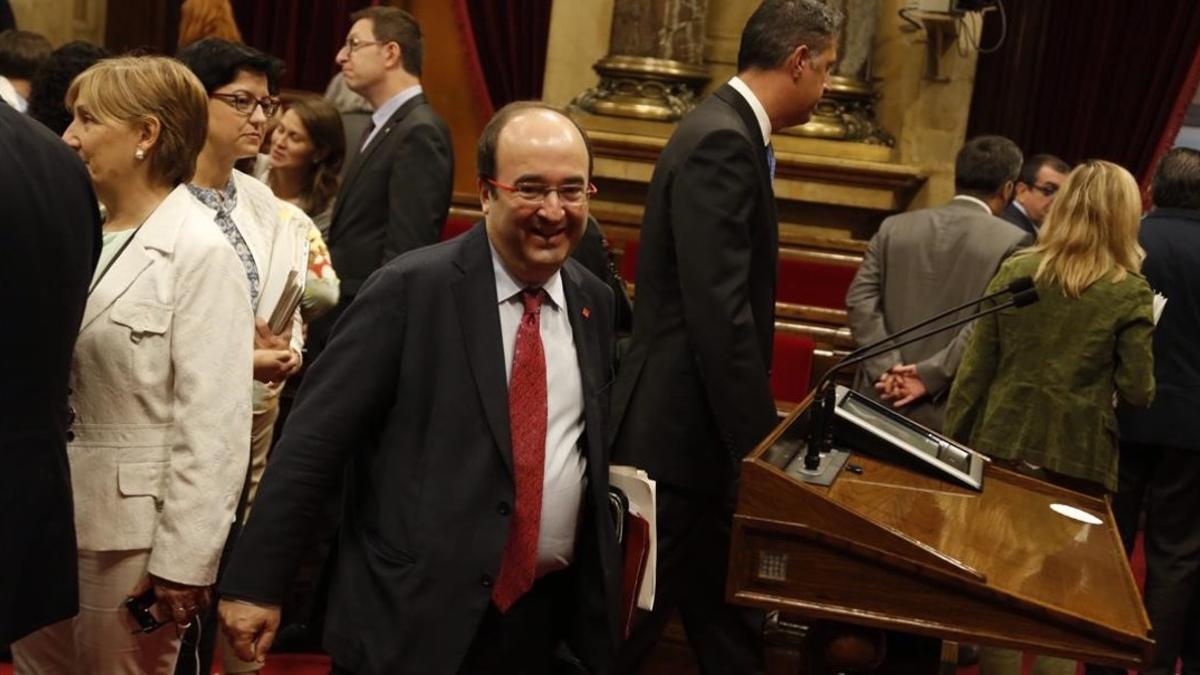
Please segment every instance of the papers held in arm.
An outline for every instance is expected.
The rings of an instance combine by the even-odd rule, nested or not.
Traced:
[[[299,271],[292,269],[288,274],[278,301],[275,306],[270,316],[268,323],[270,330],[277,335],[283,333],[292,322],[294,314],[302,299],[304,288],[303,280],[299,279]]]

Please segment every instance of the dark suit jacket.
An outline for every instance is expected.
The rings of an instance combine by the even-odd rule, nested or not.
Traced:
[[[7,644],[40,627],[75,615],[78,605],[74,516],[65,444],[68,423],[68,374],[89,284],[99,250],[99,212],[86,169],[70,149],[44,127],[0,102],[0,201],[5,211],[0,223],[0,250],[4,250],[4,263],[0,267],[0,304],[12,322],[0,334],[0,539],[5,551],[0,557],[0,645]]]
[[[505,368],[491,252],[481,224],[463,236],[401,256],[371,278],[337,324],[325,355],[313,365],[268,467],[254,509],[220,586],[226,595],[279,604],[295,572],[325,494],[337,487],[346,469],[346,501],[326,620],[325,646],[338,664],[363,674],[455,674],[487,608],[507,536],[514,493]],[[587,492],[572,572],[576,585],[574,619],[562,627],[579,657],[601,673],[615,645],[620,576],[614,530],[608,514],[608,462],[605,455],[606,387],[611,382],[612,300],[610,290],[572,259],[561,269],[585,394],[585,432],[581,444],[587,456]]]
[[[367,147],[349,165],[336,198],[327,242],[333,266],[339,276],[341,293],[347,305],[370,274],[397,255],[438,241],[449,208],[453,179],[453,151],[448,128],[427,103],[424,95],[418,95],[401,106],[377,132]]]
[[[1200,357],[1195,339],[1200,335],[1200,211],[1178,209],[1156,208],[1144,218],[1138,238],[1147,255],[1142,271],[1153,290],[1164,295],[1168,300],[1153,336],[1154,370],[1156,392],[1152,405],[1144,410],[1123,406],[1117,411],[1121,440],[1200,451]]]
[[[660,156],[652,178],[641,231],[633,335],[614,386],[614,415],[618,422],[613,461],[641,466],[655,479],[680,489],[724,494],[737,474],[737,462],[773,428],[777,420],[769,379],[773,341],[778,225],[764,139],[748,102],[726,84],[684,117]]]
[[[1038,230],[1036,224],[1018,208],[1014,202],[1010,200],[1000,214],[1000,218],[1020,228],[1031,235],[1035,241],[1038,235]]]

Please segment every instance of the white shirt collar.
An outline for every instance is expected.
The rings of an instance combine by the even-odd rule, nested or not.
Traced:
[[[488,241],[492,259],[497,293],[497,300],[498,304],[507,302],[527,288],[527,285],[521,283],[512,276],[504,265],[498,253],[490,240]],[[560,269],[542,286],[555,308],[565,308],[566,304]]]
[[[377,129],[383,126],[392,115],[404,104],[423,91],[422,87],[418,84],[401,91],[389,99],[374,112],[372,114],[372,121],[375,128]]]
[[[26,113],[28,108],[28,103],[26,99],[19,94],[9,80],[5,76],[0,76],[0,98],[6,102],[19,112]]]
[[[1014,199],[1011,203],[1024,215],[1029,219],[1029,215],[1027,211],[1024,206]]]
[[[762,133],[764,145],[770,144],[771,138],[772,128],[770,120],[764,107],[760,101],[750,88],[739,77],[735,76],[728,81],[729,85],[737,91],[747,102],[750,106],[759,124]]]
[[[955,200],[960,200],[976,204],[983,209],[990,215],[994,215],[987,203],[973,196],[962,194],[957,194],[952,198]]]

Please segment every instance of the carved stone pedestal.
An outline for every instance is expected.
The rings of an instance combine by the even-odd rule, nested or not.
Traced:
[[[814,138],[843,141],[851,141],[893,147],[894,138],[880,126],[875,113],[877,94],[873,85],[860,79],[832,76],[825,96],[820,100],[809,122],[803,125],[784,129],[781,133]]]
[[[675,60],[647,57],[610,55],[595,64],[594,68],[600,76],[600,84],[576,97],[572,105],[589,113],[661,121],[672,121],[680,118],[696,104],[698,91],[709,78],[707,69]]]

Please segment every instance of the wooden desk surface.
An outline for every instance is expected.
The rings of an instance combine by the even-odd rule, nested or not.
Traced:
[[[1133,634],[1145,634],[1144,614],[1106,502],[1064,490],[988,465],[982,493],[858,454],[851,461],[863,468],[861,476],[844,471],[826,492],[831,500],[922,543],[982,574],[988,585],[1011,595],[1046,605]],[[1099,526],[1073,520],[1050,509],[1055,502],[1079,508],[1103,520]]]

